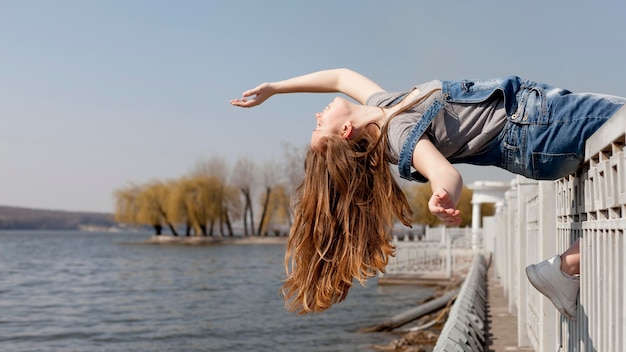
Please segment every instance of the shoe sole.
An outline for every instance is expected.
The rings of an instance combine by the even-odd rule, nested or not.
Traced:
[[[558,292],[548,281],[544,280],[542,276],[538,274],[537,268],[535,264],[528,266],[525,270],[527,276],[532,286],[540,292],[549,299],[561,314],[572,321],[576,321],[576,316],[571,314],[564,308],[564,304],[558,296],[553,297],[546,292],[546,288],[550,289],[554,292]]]

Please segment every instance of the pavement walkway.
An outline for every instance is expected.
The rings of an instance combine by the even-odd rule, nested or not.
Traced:
[[[535,349],[524,347],[518,347],[517,322],[517,315],[509,313],[508,303],[508,299],[504,292],[503,287],[495,276],[491,267],[487,273],[488,277],[487,289],[488,295],[487,309],[486,344],[486,351],[500,352],[531,351]]]

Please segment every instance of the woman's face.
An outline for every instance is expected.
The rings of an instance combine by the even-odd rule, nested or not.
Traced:
[[[320,112],[316,113],[316,127],[313,131],[311,139],[311,146],[314,147],[322,137],[334,135],[339,135],[345,138],[349,137],[352,127],[351,123],[349,121],[349,102],[343,98],[337,97]]]

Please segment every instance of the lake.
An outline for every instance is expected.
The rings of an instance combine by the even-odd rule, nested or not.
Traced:
[[[345,301],[320,314],[301,316],[286,311],[279,291],[284,275],[283,263],[284,245],[251,245],[229,244],[197,246],[171,245],[150,245],[141,243],[151,236],[147,233],[102,233],[71,231],[0,231],[0,351],[64,351],[369,351],[372,344],[386,344],[400,336],[390,333],[358,333],[359,328],[375,324],[407,309],[433,294],[433,288],[414,286],[378,286],[376,279],[369,280],[365,288],[356,283]]]

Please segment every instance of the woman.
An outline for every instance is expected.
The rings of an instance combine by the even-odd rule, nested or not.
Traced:
[[[461,176],[451,164],[462,163],[497,166],[533,179],[556,179],[575,172],[583,159],[584,141],[625,103],[624,98],[595,94],[578,94],[516,77],[488,80],[434,81],[419,85],[408,92],[387,92],[370,79],[348,69],[335,69],[316,72],[273,83],[264,83],[244,93],[242,98],[230,101],[233,106],[254,107],[275,94],[302,92],[341,92],[358,103],[337,97],[316,117],[317,125],[312,134],[310,147],[305,158],[305,177],[296,195],[295,220],[290,233],[285,261],[288,277],[283,286],[289,309],[304,313],[322,311],[345,298],[354,278],[361,282],[384,269],[393,250],[389,242],[394,216],[406,225],[410,225],[411,209],[390,171],[389,163],[398,165],[400,176],[408,180],[430,181],[433,193],[428,209],[446,225],[458,225],[461,220],[457,206],[463,184]],[[531,283],[548,296],[562,313],[571,318],[575,314],[578,283],[575,276],[579,269],[578,242],[567,251],[528,270]],[[544,282],[564,281],[555,290]]]

